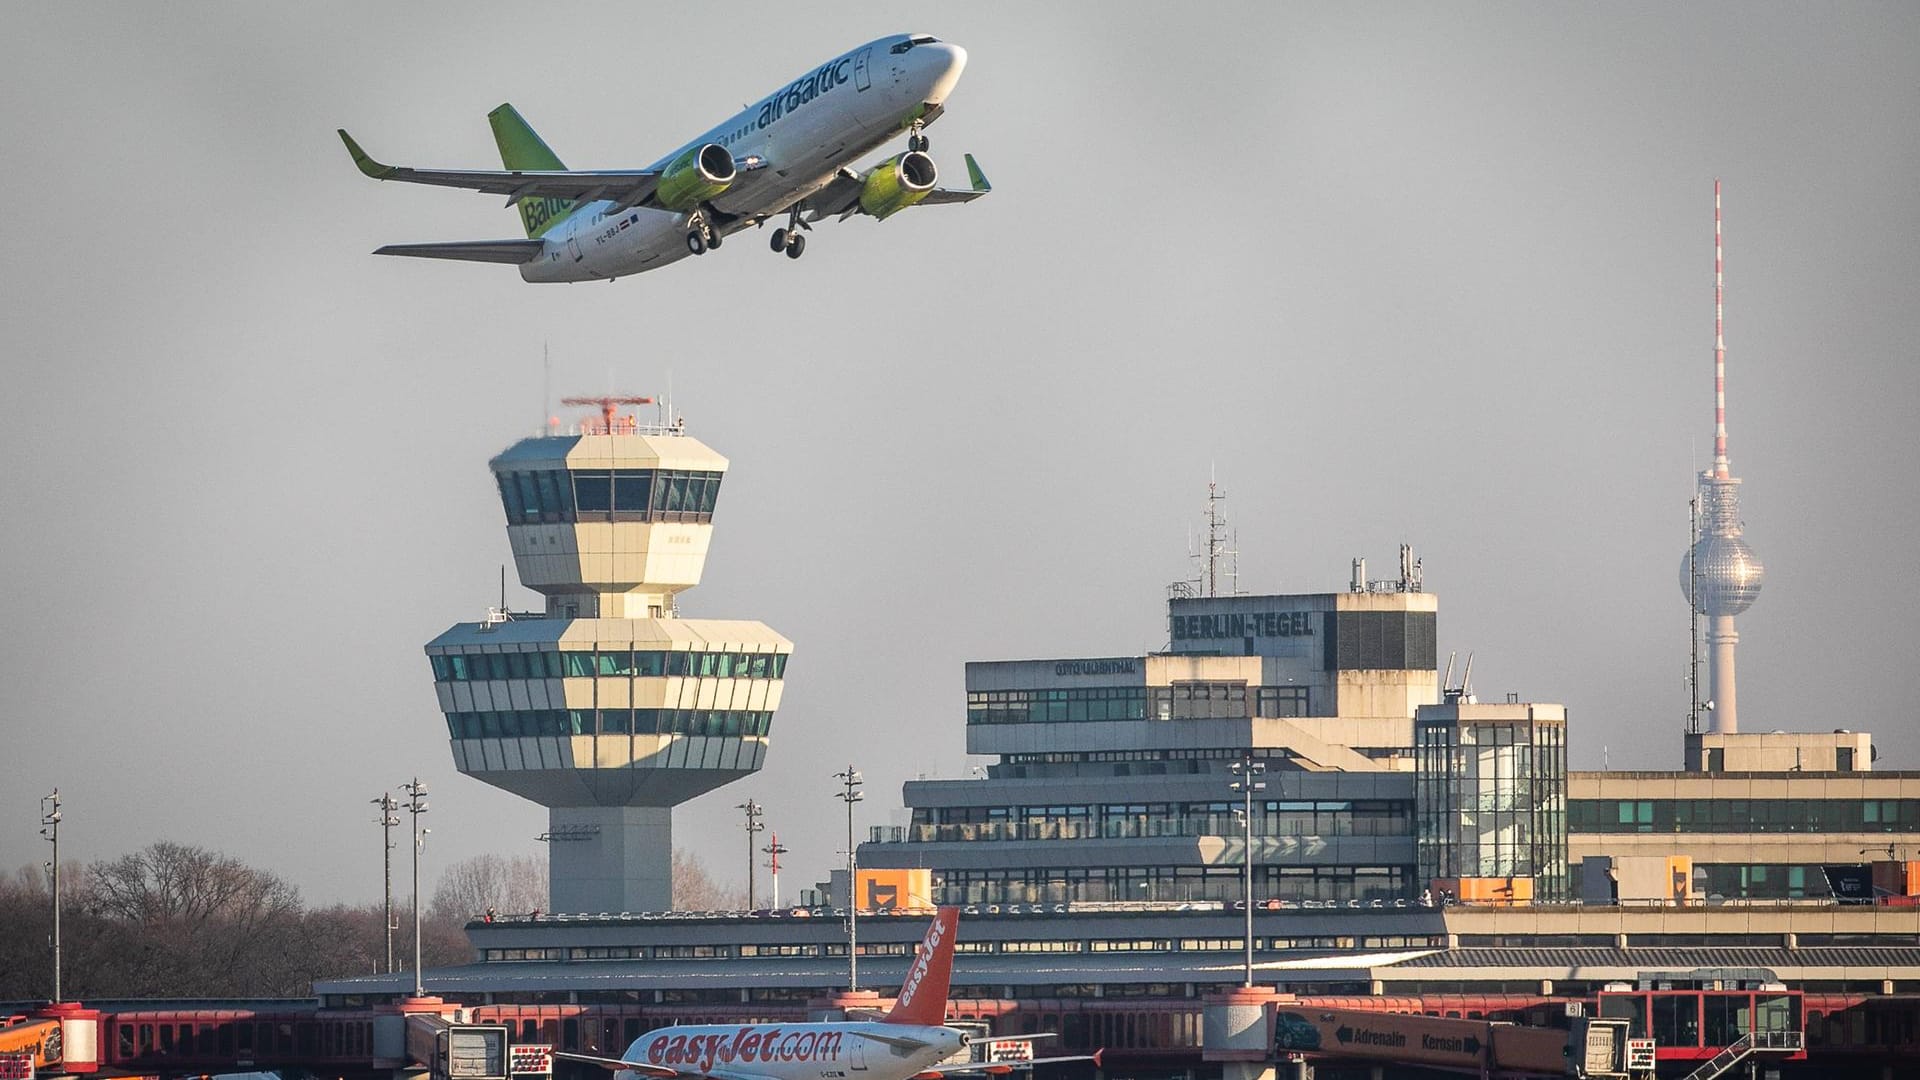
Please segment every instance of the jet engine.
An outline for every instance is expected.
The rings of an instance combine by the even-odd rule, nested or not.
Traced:
[[[732,153],[717,143],[709,143],[688,151],[677,158],[664,169],[656,188],[656,198],[662,206],[679,212],[696,208],[700,203],[724,192],[737,175]]]
[[[937,182],[937,170],[933,160],[924,152],[910,151],[889,160],[872,169],[864,179],[859,197],[859,204],[862,210],[878,219],[883,219],[922,200]]]

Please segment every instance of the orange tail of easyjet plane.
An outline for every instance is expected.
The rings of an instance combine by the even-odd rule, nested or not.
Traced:
[[[942,1026],[945,1022],[958,917],[958,907],[940,907],[903,982],[898,998],[882,1022],[893,1024],[928,1026]]]

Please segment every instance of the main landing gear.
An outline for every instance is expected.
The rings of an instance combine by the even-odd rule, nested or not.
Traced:
[[[810,231],[812,227],[800,218],[804,206],[797,204],[789,211],[789,221],[787,225],[775,229],[772,235],[770,246],[775,253],[785,252],[790,259],[799,259],[805,251],[806,237],[800,234],[802,230]]]
[[[723,236],[719,229],[713,225],[704,213],[695,213],[689,217],[686,244],[690,253],[697,256],[703,254],[710,249],[717,249],[722,246]]]
[[[916,120],[911,124],[908,145],[908,151],[924,153],[930,151],[930,138],[924,134],[922,121]]]

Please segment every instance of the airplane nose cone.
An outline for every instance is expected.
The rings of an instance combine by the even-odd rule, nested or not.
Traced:
[[[940,42],[919,47],[931,60],[932,83],[926,97],[927,102],[942,103],[959,79],[967,62],[967,51],[956,44]]]

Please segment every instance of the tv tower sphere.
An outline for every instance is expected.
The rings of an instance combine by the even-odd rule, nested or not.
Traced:
[[[1679,567],[1679,583],[1684,595],[1689,590],[1690,556],[1694,609],[1708,616],[1732,616],[1746,612],[1758,597],[1764,578],[1764,566],[1743,538],[1739,517],[1737,479],[1717,479],[1710,472],[1701,477],[1701,535]]]

